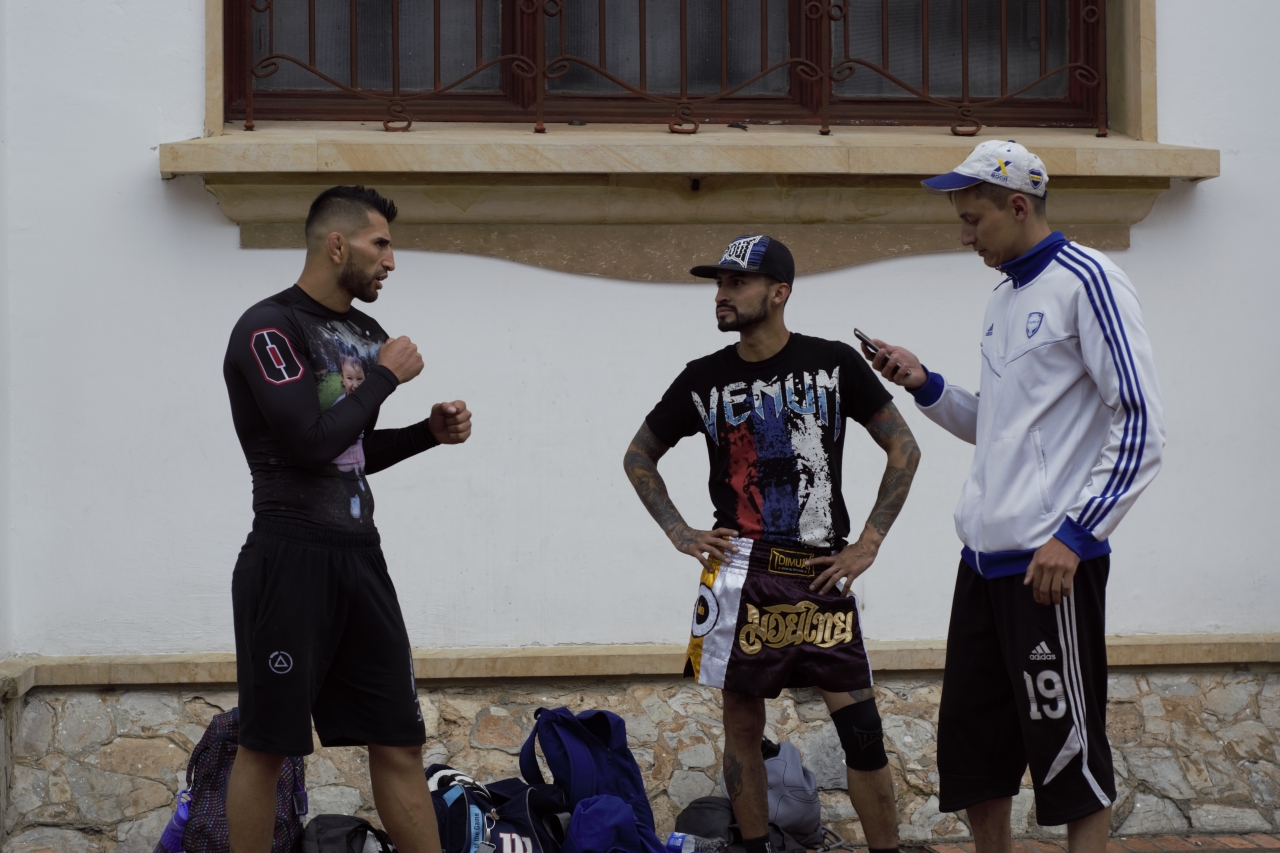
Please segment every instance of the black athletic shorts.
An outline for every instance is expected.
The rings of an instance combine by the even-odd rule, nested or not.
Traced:
[[[1035,792],[1037,821],[1042,825],[1060,825],[1090,815],[1110,805],[1115,797],[1113,766],[1105,729],[1107,666],[1104,637],[1106,584],[1109,570],[1109,555],[1079,563],[1071,594],[1058,605],[1038,605],[1020,575],[987,581],[961,561],[955,591],[948,638],[938,731],[938,759],[941,812],[955,812],[990,799],[1015,796],[1029,763]]]
[[[375,533],[331,531],[292,521],[258,516],[237,561],[232,582],[240,714],[240,744],[267,753],[298,756],[312,753],[312,719],[323,746],[424,744],[425,730],[418,701],[409,642],[394,588]]]
[[[831,555],[831,550],[815,551],[799,545],[777,545],[738,537],[728,541],[740,548],[723,565],[716,559],[702,574],[686,657],[685,676],[697,678],[699,684],[751,696],[774,699],[785,688],[817,687],[832,692],[858,691],[873,686],[872,674],[861,631],[856,596],[846,596],[835,590],[825,595],[808,590],[819,571],[804,564],[808,558]]]

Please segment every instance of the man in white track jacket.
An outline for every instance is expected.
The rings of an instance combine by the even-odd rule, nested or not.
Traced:
[[[949,630],[938,736],[941,811],[967,810],[979,853],[1004,853],[1011,849],[1010,808],[1028,764],[1035,789],[1037,821],[1044,826],[1066,824],[1072,852],[1104,851],[1115,788],[1106,732],[1105,586],[1109,569],[1109,536],[1159,469],[1164,441],[1163,410],[1150,347],[1134,287],[1110,258],[1051,231],[1045,215],[1048,176],[1040,159],[1015,142],[982,142],[956,171],[922,182],[929,191],[949,194],[961,219],[961,240],[1006,276],[991,296],[978,338],[983,362],[979,394],[952,384],[906,349],[877,341],[863,352],[885,377],[910,390],[924,415],[976,448],[954,516],[963,546]]]

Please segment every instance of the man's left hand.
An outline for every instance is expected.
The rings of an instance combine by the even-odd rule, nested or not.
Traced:
[[[430,431],[440,444],[460,444],[466,441],[471,433],[471,414],[464,401],[456,400],[451,402],[434,404],[428,422]]]
[[[1036,550],[1026,572],[1023,584],[1031,586],[1035,602],[1042,604],[1059,604],[1063,597],[1070,595],[1074,576],[1080,561],[1078,555],[1066,545],[1056,538],[1050,538],[1046,544]]]
[[[807,564],[813,568],[826,568],[810,585],[809,589],[827,595],[842,577],[847,579],[842,594],[851,595],[853,581],[870,567],[878,554],[879,544],[861,538],[856,542],[849,545],[837,555],[811,558]]]

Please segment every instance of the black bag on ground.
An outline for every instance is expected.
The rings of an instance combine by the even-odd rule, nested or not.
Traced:
[[[707,838],[718,838],[728,842],[731,853],[745,853],[745,847],[742,843],[742,836],[735,819],[730,801],[726,798],[710,796],[696,799],[677,816],[675,823],[675,831]],[[778,826],[771,823],[769,827],[769,841],[774,853],[803,853],[805,848]]]
[[[513,848],[515,840],[519,838],[526,853],[530,850],[528,838],[533,842],[533,853],[559,853],[565,839],[565,828],[569,817],[560,791],[551,784],[529,785],[521,778],[509,778],[486,785],[494,804],[497,821],[492,831],[504,842],[500,844],[490,839],[502,853],[507,853],[509,837]]]
[[[357,817],[341,815],[318,815],[306,824],[302,839],[302,853],[393,853],[394,849],[387,834],[383,831],[375,828],[367,821]]]
[[[675,831],[704,838],[719,839],[731,844],[741,840],[729,800],[722,797],[709,796],[696,799],[680,812],[675,821]]]

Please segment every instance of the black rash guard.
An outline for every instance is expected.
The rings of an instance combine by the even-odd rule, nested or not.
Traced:
[[[401,429],[374,430],[381,404],[399,384],[391,370],[377,364],[378,351],[388,336],[376,321],[354,308],[343,314],[325,308],[296,285],[251,307],[234,326],[223,365],[233,420],[252,475],[254,514],[289,518],[334,529],[374,531],[372,495],[366,476],[438,444],[426,421]]]

